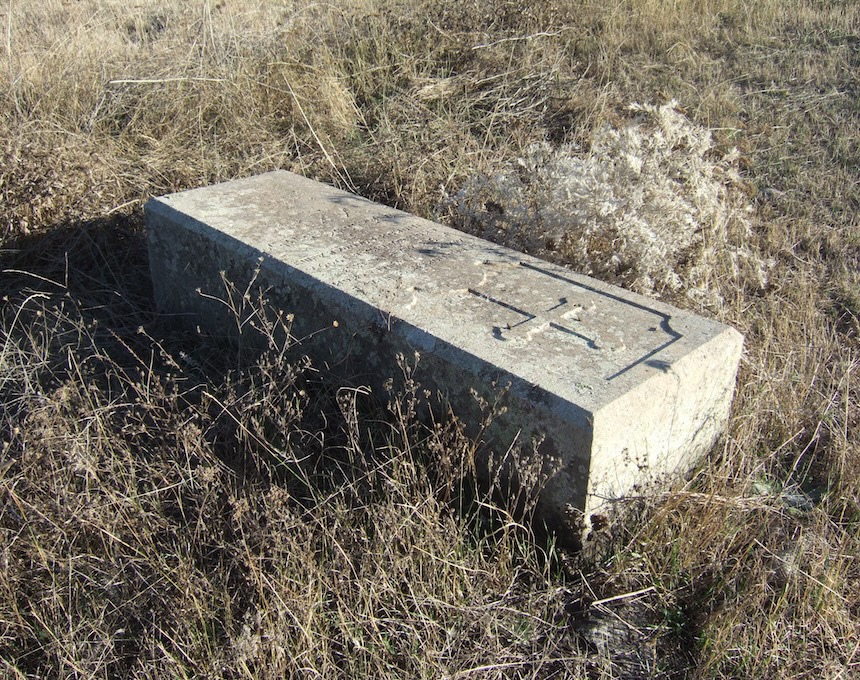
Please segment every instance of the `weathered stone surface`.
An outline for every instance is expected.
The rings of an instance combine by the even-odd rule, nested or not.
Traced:
[[[570,507],[591,516],[603,502],[632,492],[643,484],[689,469],[717,438],[728,416],[743,338],[731,328],[471,236],[284,171],[276,172],[153,199],[146,206],[153,282],[159,306],[215,333],[227,332],[223,306],[197,292],[224,298],[223,274],[241,288],[248,283],[260,257],[263,265],[255,284],[268,290],[267,297],[296,318],[295,334],[300,337],[315,333],[308,350],[339,373],[375,385],[397,373],[395,355],[420,353],[417,381],[447,394],[453,405],[468,417],[477,409],[470,387],[485,395],[509,384],[506,413],[498,418],[491,433],[502,454],[517,436],[522,443],[541,440],[538,450],[552,473],[540,505],[549,522],[561,521]]]

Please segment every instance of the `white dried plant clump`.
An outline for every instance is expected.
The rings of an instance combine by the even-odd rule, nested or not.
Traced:
[[[708,285],[710,257],[720,252],[739,274],[750,254],[742,244],[750,232],[751,207],[738,173],[738,152],[720,153],[715,147],[710,131],[689,121],[673,101],[660,106],[634,104],[635,121],[620,129],[605,126],[596,133],[588,152],[568,144],[555,148],[545,143],[529,146],[524,156],[495,174],[472,177],[458,193],[445,196],[439,208],[467,229],[482,236],[534,254],[567,263],[583,273],[614,281],[643,293],[684,292],[705,302],[717,302],[718,293]],[[763,279],[766,270],[758,266],[756,276]]]

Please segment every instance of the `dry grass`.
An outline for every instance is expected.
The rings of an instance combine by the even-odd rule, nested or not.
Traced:
[[[860,472],[857,371],[860,306],[859,169],[860,9],[851,3],[708,0],[543,3],[342,0],[336,3],[185,2],[139,3],[42,0],[0,8],[0,298],[0,667],[5,677],[752,677],[856,677],[860,671]],[[153,311],[138,207],[147,196],[283,166],[420,214],[432,216],[442,198],[521,159],[535,142],[587,151],[599,130],[626,127],[632,102],[661,104],[674,98],[692,124],[712,130],[715,155],[736,149],[743,199],[752,206],[744,256],[769,265],[767,282],[725,256],[710,259],[703,297],[674,300],[731,322],[748,336],[730,431],[682,489],[623,503],[618,518],[580,555],[567,555],[540,541],[468,481],[474,447],[449,414],[429,428],[413,418],[414,387],[402,376],[399,400],[377,404],[360,390],[325,384],[272,320],[270,349],[258,362],[177,334]]]

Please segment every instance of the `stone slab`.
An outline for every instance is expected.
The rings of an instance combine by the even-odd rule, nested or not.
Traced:
[[[215,334],[227,332],[223,306],[205,295],[224,297],[222,273],[242,289],[262,257],[261,271],[255,281],[278,306],[295,315],[294,335],[312,336],[308,351],[342,375],[374,385],[397,373],[396,354],[420,354],[416,380],[446,395],[464,418],[477,417],[473,388],[486,398],[508,384],[507,409],[488,434],[501,454],[516,440],[527,446],[535,441],[549,479],[539,505],[549,523],[567,523],[572,510],[588,519],[605,503],[669,476],[685,472],[710,448],[727,422],[743,340],[734,329],[506,248],[284,171],[275,172],[153,199],[146,206],[152,278],[159,307]]]

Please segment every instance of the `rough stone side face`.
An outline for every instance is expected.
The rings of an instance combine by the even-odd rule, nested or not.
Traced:
[[[665,477],[685,473],[713,444],[723,429],[729,415],[742,340],[740,334],[730,334],[709,339],[673,364],[598,411],[594,418],[594,442],[586,513],[599,510],[603,501],[637,492],[637,487],[648,481],[655,482]]]
[[[259,265],[256,283],[277,306],[295,315],[294,334],[313,337],[306,349],[337,374],[376,386],[397,373],[396,356],[419,354],[418,381],[444,394],[465,418],[477,417],[472,388],[490,398],[495,389],[509,385],[507,412],[496,421],[492,435],[498,451],[505,452],[515,436],[524,445],[541,440],[539,451],[553,475],[543,494],[541,508],[550,523],[562,522],[569,507],[587,514],[601,511],[601,504],[671,475],[688,470],[718,437],[728,416],[743,339],[733,329],[422,219],[365,200],[283,171],[154,199],[147,206],[151,268],[159,308],[216,335],[237,332],[235,318],[211,297],[225,298],[224,278],[243,289]]]

